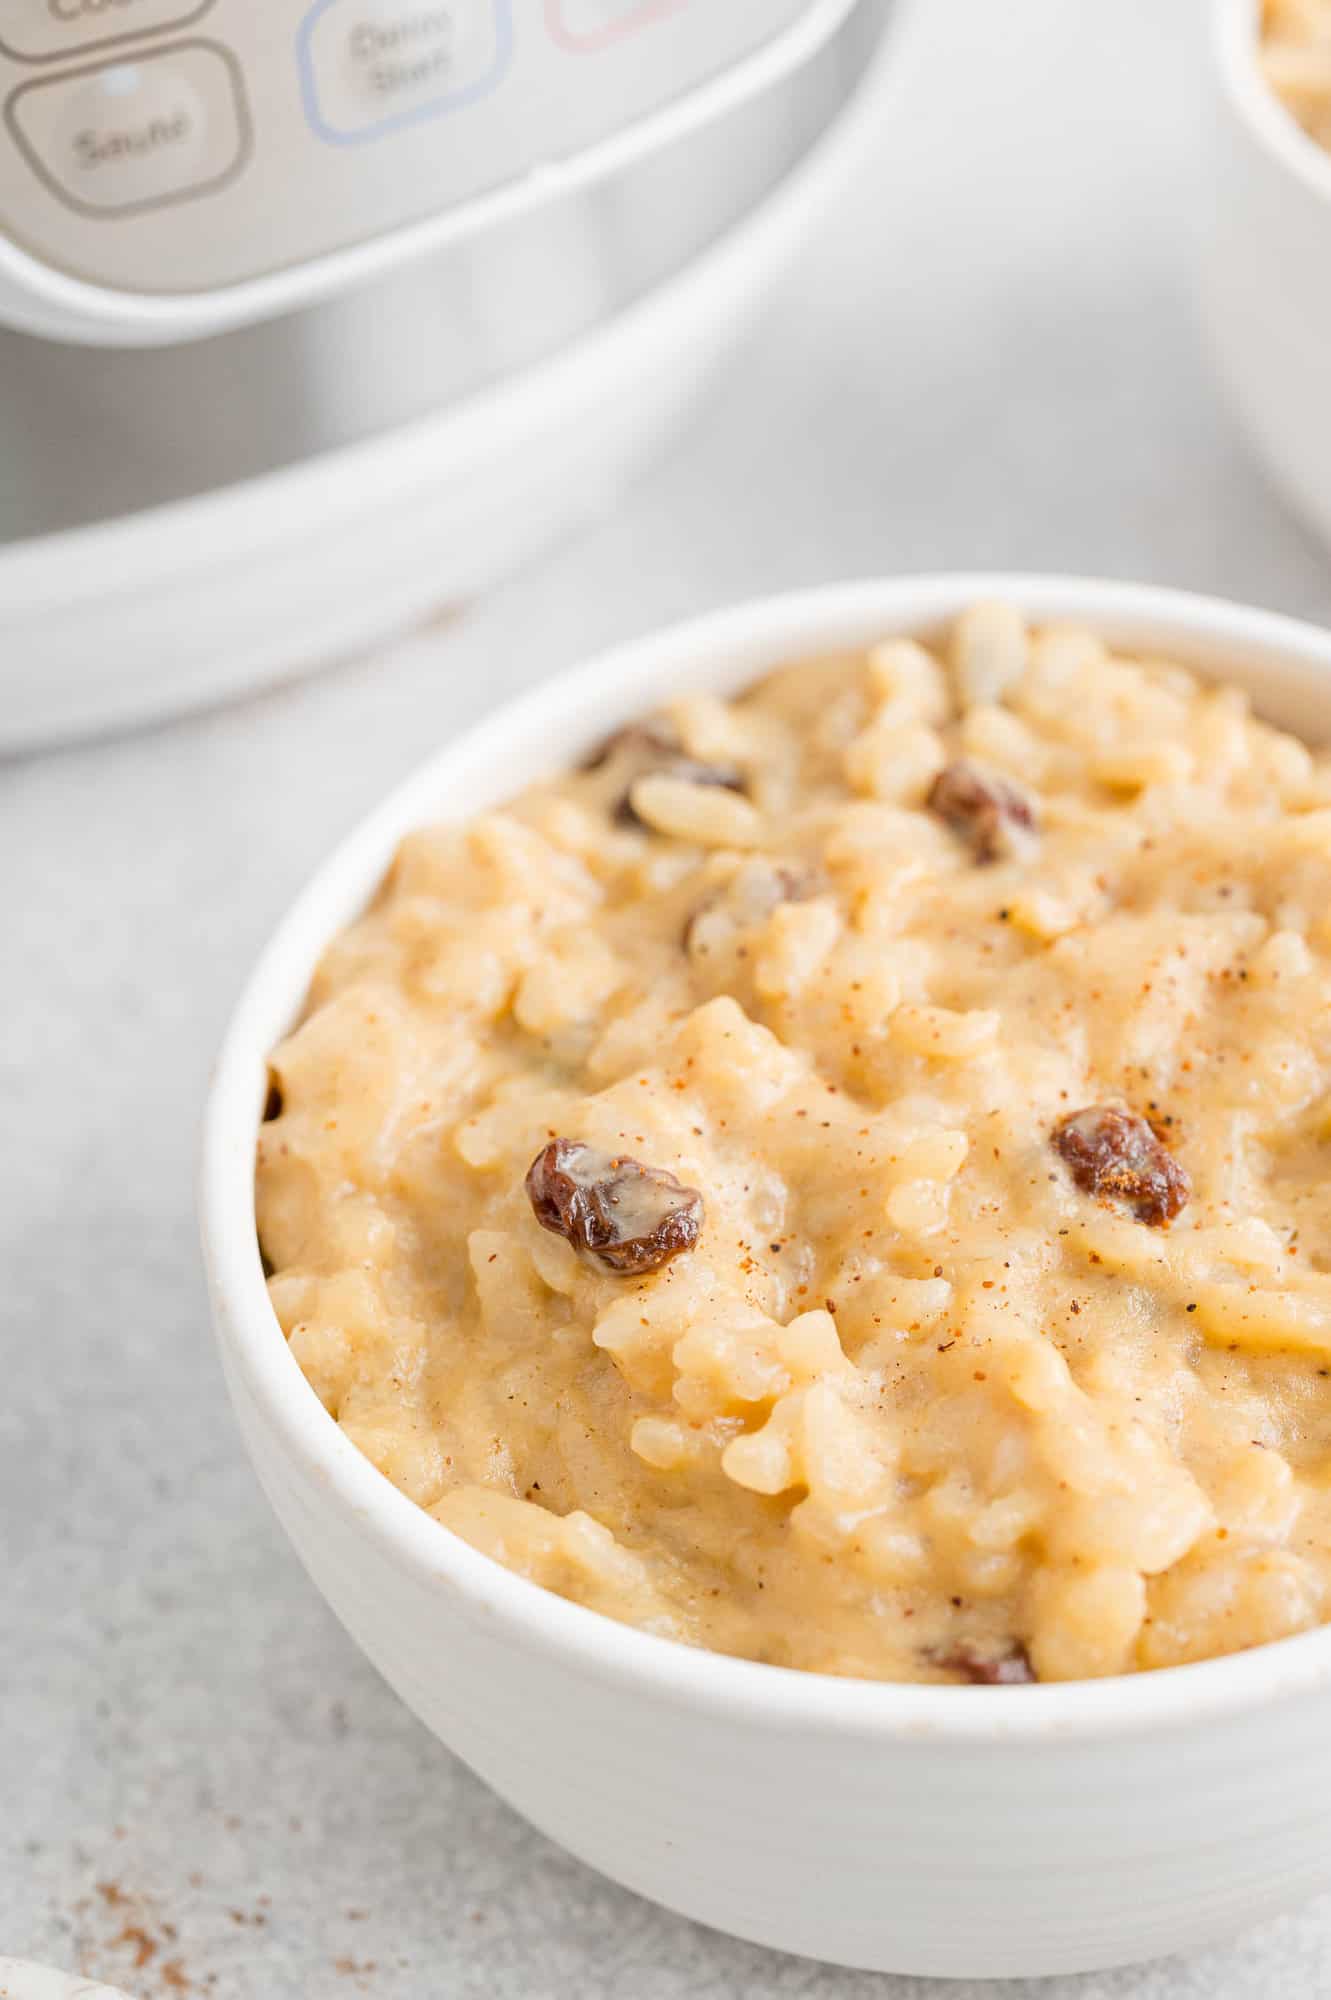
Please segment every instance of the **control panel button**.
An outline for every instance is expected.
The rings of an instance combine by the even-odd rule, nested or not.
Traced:
[[[24,84],[12,94],[5,108],[6,121],[35,172],[64,202],[88,216],[114,216],[195,197],[228,181],[243,163],[249,144],[248,119],[239,68],[229,54],[211,43],[193,42]]]
[[[562,47],[573,52],[592,52],[608,46],[634,31],[679,13],[687,0],[546,0],[546,20],[551,37]]]
[[[191,25],[208,12],[214,0],[4,0],[0,10],[0,50],[23,61],[43,61],[76,54],[157,31]]]
[[[330,143],[345,144],[372,138],[475,102],[497,87],[508,67],[512,44],[511,0],[318,0],[300,31],[299,52],[307,116],[314,131]]]

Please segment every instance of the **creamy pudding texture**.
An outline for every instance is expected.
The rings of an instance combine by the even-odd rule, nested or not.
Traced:
[[[979,604],[946,632],[783,668],[734,700],[689,695],[507,806],[406,838],[373,907],[325,953],[300,1024],[272,1055],[273,1095],[258,1147],[257,1215],[275,1313],[310,1384],[356,1446],[441,1524],[526,1577],[598,1611],[698,1646],[816,1671],[885,1679],[1000,1683],[1116,1674],[1217,1655],[1307,1628],[1331,1613],[1331,766],[1251,715],[1241,693],[1158,660],[1120,657],[1083,629],[1028,630],[1011,607]]]
[[[1268,83],[1308,134],[1324,147],[1331,151],[1331,0],[1264,0],[1261,18],[1261,64]]]

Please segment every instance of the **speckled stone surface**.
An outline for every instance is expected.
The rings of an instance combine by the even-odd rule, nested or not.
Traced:
[[[206,1991],[219,2000],[314,2000],[359,1991],[386,2000],[746,1996],[919,2000],[927,1983],[847,1974],[769,1955],[703,1932],[608,1886],[528,1830],[412,1721],[335,1624],[283,1542],[241,1453],[214,1361],[195,1244],[191,1185],[198,1113],[210,1054],[244,971],[275,918],[327,846],[427,749],[493,701],[604,642],[739,594],[863,571],[987,565],[1070,569],[1204,587],[1321,618],[1331,614],[1331,561],[1283,510],[1235,436],[1201,357],[1191,283],[1194,241],[1206,214],[1201,0],[918,0],[900,50],[904,81],[864,187],[792,276],[756,342],[653,477],[618,508],[468,616],[375,659],[254,703],[128,740],[0,767],[0,1547],[0,1950],[92,1971],[142,1997]],[[1040,2000],[1250,2000],[1331,1992],[1331,1899],[1195,1961],[1044,1984]],[[958,2000],[1026,1992],[967,1982]]]

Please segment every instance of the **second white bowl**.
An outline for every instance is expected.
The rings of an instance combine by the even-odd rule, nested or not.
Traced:
[[[1242,426],[1283,492],[1318,535],[1331,544],[1331,156],[1301,129],[1267,84],[1259,64],[1259,0],[1215,0],[1212,13],[1213,157],[1202,303],[1210,345]]]

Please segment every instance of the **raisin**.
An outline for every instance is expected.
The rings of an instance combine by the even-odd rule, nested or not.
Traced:
[[[820,893],[825,883],[814,867],[795,861],[775,864],[759,857],[742,865],[726,886],[700,904],[687,921],[682,939],[684,950],[692,956],[705,957],[732,944],[738,936],[764,922],[783,903],[805,901]]]
[[[930,1655],[932,1664],[972,1685],[1013,1685],[1034,1683],[1038,1679],[1025,1648],[1016,1642],[1000,1648],[983,1647],[974,1642],[962,1642],[952,1649]]]
[[[612,768],[618,781],[610,810],[612,818],[621,825],[643,825],[633,807],[631,796],[634,785],[643,777],[660,775],[701,786],[712,786],[743,793],[747,789],[743,773],[736,766],[703,762],[688,756],[670,725],[660,722],[627,725],[609,738],[583,766],[589,772]]]
[[[1161,1142],[1158,1132],[1146,1118],[1121,1107],[1097,1104],[1068,1115],[1054,1129],[1051,1142],[1069,1167],[1075,1186],[1098,1199],[1124,1203],[1140,1222],[1155,1226],[1167,1224],[1183,1209],[1191,1194],[1190,1178]]]
[[[1019,858],[1028,851],[1039,829],[1034,806],[1028,796],[1008,780],[973,762],[958,759],[937,773],[926,799],[927,808],[971,845],[977,863]]]
[[[592,1255],[616,1275],[635,1276],[655,1271],[696,1243],[704,1216],[702,1195],[663,1169],[647,1167],[630,1158],[613,1155],[576,1140],[557,1138],[545,1147],[531,1165],[524,1182],[532,1210],[541,1226],[565,1238],[575,1250]]]
[[[272,1122],[282,1115],[284,1104],[281,1088],[275,1076],[270,1071],[266,1098],[263,1113],[263,1122]]]

